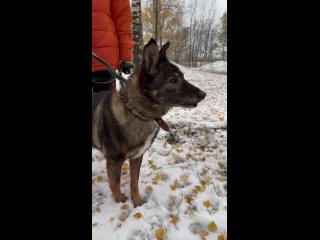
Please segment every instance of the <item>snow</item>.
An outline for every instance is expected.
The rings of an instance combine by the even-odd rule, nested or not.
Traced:
[[[170,133],[161,130],[153,144],[144,156],[140,174],[139,185],[141,196],[146,199],[146,203],[134,209],[130,196],[130,180],[129,171],[121,176],[121,190],[129,198],[125,203],[129,205],[128,209],[121,209],[123,203],[117,203],[113,200],[109,186],[105,167],[107,162],[96,149],[92,150],[93,159],[92,168],[92,240],[134,240],[155,239],[156,230],[162,228],[166,231],[163,239],[188,240],[197,240],[202,238],[197,232],[204,229],[208,234],[204,239],[211,240],[216,240],[219,234],[227,235],[227,143],[227,76],[179,66],[185,74],[185,78],[207,93],[207,97],[199,104],[197,108],[191,109],[174,108],[163,118],[168,124],[170,128]],[[217,226],[217,231],[209,232],[208,226],[213,220]],[[138,220],[133,215],[139,212],[143,215]],[[212,206],[207,207],[202,203],[209,200]],[[178,217],[176,224],[172,223],[173,215]],[[118,220],[121,215],[127,216],[125,221]],[[146,191],[148,186],[152,187],[153,191]]]
[[[215,61],[215,62],[204,65],[196,69],[210,72],[217,73],[227,73],[227,61]]]

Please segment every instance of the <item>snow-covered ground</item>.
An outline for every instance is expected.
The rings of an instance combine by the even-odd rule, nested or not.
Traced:
[[[156,239],[179,240],[196,240],[200,239],[215,240],[227,239],[227,102],[227,76],[181,67],[186,79],[206,92],[207,96],[205,100],[199,104],[197,108],[191,109],[174,108],[164,118],[171,130],[170,134],[160,130],[159,134],[151,148],[145,153],[140,174],[140,193],[146,199],[146,203],[134,209],[130,196],[130,179],[127,161],[124,167],[121,182],[121,190],[130,199],[125,203],[117,203],[113,200],[109,186],[106,171],[106,162],[98,151],[93,149],[92,153],[94,160],[92,164],[92,240],[151,240]]]
[[[227,72],[227,61],[215,61],[215,62],[204,65],[196,69],[210,72],[217,73],[222,73],[226,74]]]

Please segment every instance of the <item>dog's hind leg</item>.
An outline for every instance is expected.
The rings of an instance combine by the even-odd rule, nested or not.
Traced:
[[[116,161],[115,160],[107,159],[107,169],[110,187],[116,201],[119,202],[124,202],[128,199],[127,198],[123,193],[121,193],[120,187],[120,183],[121,173],[122,167],[124,160],[120,160]]]
[[[138,183],[139,185],[139,179],[140,169],[143,157],[142,155],[141,157],[140,157],[136,159],[130,159],[130,180],[131,194],[134,207],[142,205],[144,202],[140,195],[139,190]]]

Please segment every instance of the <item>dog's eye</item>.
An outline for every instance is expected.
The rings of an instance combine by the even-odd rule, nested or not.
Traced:
[[[171,78],[171,80],[170,78],[168,82],[173,83],[174,84],[178,82],[178,79],[176,78]]]

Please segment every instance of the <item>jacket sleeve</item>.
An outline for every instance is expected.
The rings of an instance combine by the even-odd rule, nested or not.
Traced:
[[[110,4],[111,12],[111,16],[113,20],[115,26],[119,44],[119,60],[133,61],[132,60],[133,41],[132,28],[132,15],[131,11],[130,2],[129,0],[111,0],[111,6]]]

